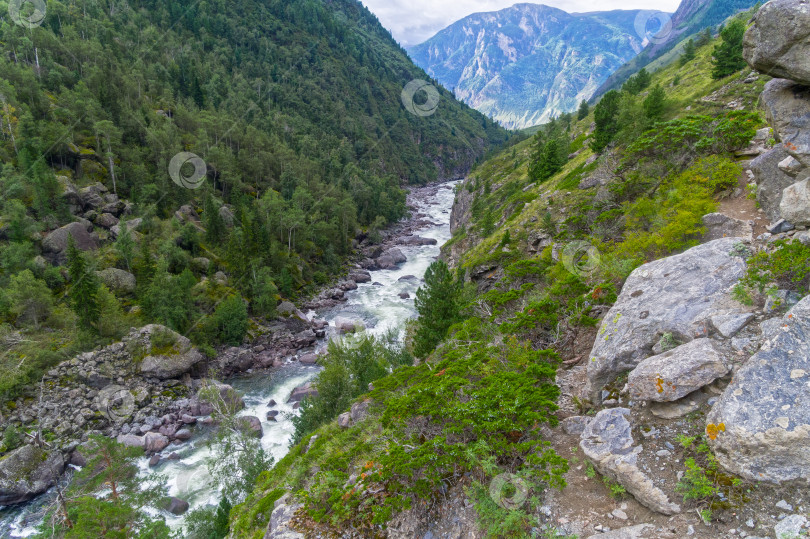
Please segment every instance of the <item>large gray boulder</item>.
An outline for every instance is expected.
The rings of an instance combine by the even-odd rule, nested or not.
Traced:
[[[794,225],[801,225],[805,226],[810,225],[810,174],[805,174],[807,178],[785,189],[780,204],[780,213],[782,218]]]
[[[767,84],[761,96],[769,123],[774,129],[776,138],[788,153],[800,162],[806,167],[810,166],[810,87],[798,85],[790,81],[782,79],[774,79]]]
[[[146,337],[147,343],[146,355],[141,362],[140,371],[142,375],[163,379],[176,378],[190,371],[193,367],[204,359],[202,354],[191,343],[189,339],[163,326],[153,324],[144,327],[140,331],[141,337]],[[161,332],[165,336],[171,336],[174,344],[168,345],[163,343],[157,348],[153,335],[157,332]]]
[[[631,425],[627,418],[630,412],[627,408],[604,409],[596,415],[591,423],[587,425],[581,436],[580,446],[584,454],[601,474],[619,483],[643,505],[662,514],[671,515],[680,512],[680,506],[670,501],[667,496],[637,465],[638,456],[643,447],[635,446],[631,431]]]
[[[407,259],[403,253],[397,248],[391,248],[383,253],[383,254],[376,259],[376,265],[381,269],[393,269],[406,261]]]
[[[617,301],[603,320],[588,362],[588,393],[593,402],[601,402],[601,389],[620,374],[632,370],[643,360],[652,355],[653,348],[665,334],[670,334],[679,342],[684,343],[709,334],[712,329],[711,318],[719,315],[738,311],[742,308],[732,297],[731,291],[745,273],[745,261],[734,252],[740,240],[735,237],[713,241],[693,248],[682,254],[655,261],[636,269],[627,280]]]
[[[778,165],[790,156],[781,145],[751,161],[750,168],[754,175],[757,186],[757,200],[760,206],[772,222],[776,222],[781,218],[780,209],[781,198],[785,189],[797,182],[796,178],[786,173]]]
[[[130,294],[135,292],[136,286],[136,278],[132,273],[116,268],[108,268],[97,272],[98,277],[104,285],[114,293],[123,294]]]
[[[73,222],[51,232],[43,239],[42,244],[43,250],[50,259],[58,264],[63,264],[66,260],[66,254],[70,236],[72,236],[78,249],[85,251],[94,250],[98,248],[98,238],[89,232],[85,224],[78,222]]]
[[[56,483],[64,470],[66,464],[62,455],[59,451],[47,452],[43,449],[32,445],[24,445],[0,459],[0,506],[11,505],[26,502],[43,493]]]
[[[803,0],[772,0],[764,5],[755,16],[753,26],[745,33],[743,55],[748,63],[755,69],[772,77],[784,78],[810,85],[810,4]]]
[[[629,392],[632,398],[645,401],[667,402],[677,400],[711,383],[729,372],[724,356],[714,342],[707,338],[700,338],[659,355],[645,359],[631,372],[628,378]]]
[[[735,237],[750,241],[753,239],[753,229],[751,225],[744,221],[733,218],[721,213],[713,213],[704,216],[702,220],[707,230],[702,241],[707,242],[724,238]]]
[[[304,398],[312,396],[318,396],[318,391],[310,381],[302,386],[297,387],[293,389],[290,396],[287,401],[288,403],[299,402],[303,400]]]
[[[791,309],[779,323],[762,324],[763,343],[759,352],[748,360],[735,374],[733,380],[707,417],[707,432],[713,450],[722,466],[734,473],[753,481],[776,483],[795,481],[810,483],[810,370],[810,297],[806,297]]]
[[[302,505],[296,502],[288,492],[276,501],[263,539],[303,539],[304,535],[295,531],[292,527],[292,518]]]

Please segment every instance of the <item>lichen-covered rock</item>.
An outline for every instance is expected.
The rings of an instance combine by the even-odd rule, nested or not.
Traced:
[[[721,213],[712,213],[703,217],[703,223],[707,230],[703,239],[706,242],[713,241],[717,239],[728,238],[732,237],[741,238],[748,241],[752,241],[753,229],[751,225],[744,221],[732,218]]]
[[[810,174],[808,178],[798,182],[785,189],[780,204],[780,213],[782,218],[794,225],[810,226]]]
[[[700,338],[653,357],[643,360],[628,376],[628,389],[632,398],[645,401],[668,402],[677,400],[711,383],[715,380],[727,374],[730,370],[723,355],[713,341],[707,338]]]
[[[0,506],[11,505],[26,502],[43,493],[55,484],[66,466],[62,454],[58,451],[47,452],[43,449],[32,445],[24,445],[0,459]]]
[[[631,431],[631,425],[627,418],[630,412],[627,408],[604,409],[596,415],[591,423],[587,425],[581,436],[580,446],[586,456],[600,473],[619,483],[643,505],[655,511],[668,515],[680,513],[680,506],[671,502],[668,498],[637,465],[638,454],[643,450],[640,446],[635,446]]]
[[[810,86],[810,4],[805,0],[772,0],[764,5],[755,16],[753,26],[745,33],[743,55],[751,67],[769,76],[790,79]]]
[[[753,481],[776,483],[799,481],[810,484],[810,371],[810,297],[802,300],[786,314],[779,324],[762,324],[763,343],[759,352],[748,360],[735,374],[733,380],[707,417],[707,432],[712,447],[721,465],[732,472]]]
[[[602,388],[620,374],[632,370],[643,360],[651,355],[653,348],[664,334],[671,334],[678,342],[688,342],[696,338],[708,336],[711,329],[710,319],[717,315],[740,310],[741,306],[732,298],[731,291],[745,273],[745,261],[735,252],[740,239],[728,238],[713,241],[693,248],[682,254],[652,262],[637,269],[630,275],[617,301],[605,317],[598,334],[588,362],[588,394],[595,403],[600,401]]]
[[[291,520],[295,513],[301,506],[301,504],[295,503],[289,494],[285,494],[275,502],[268,525],[263,539],[303,539],[304,535],[295,531],[291,526]]]
[[[66,260],[66,253],[70,237],[72,236],[77,248],[83,251],[88,251],[98,249],[98,239],[95,235],[88,232],[86,225],[78,222],[74,222],[64,226],[51,232],[43,239],[42,244],[43,250],[52,261],[58,264],[63,264]]]
[[[773,126],[777,139],[786,151],[806,167],[810,166],[810,87],[798,85],[790,81],[782,79],[774,79],[767,84],[761,96],[769,123]]]
[[[780,220],[780,203],[784,190],[796,182],[796,178],[784,172],[778,165],[791,155],[780,145],[751,161],[750,168],[754,175],[757,186],[757,200],[760,206],[772,222]]]
[[[141,362],[140,371],[143,375],[150,376],[160,379],[166,379],[175,378],[190,371],[196,364],[203,360],[203,356],[191,343],[189,339],[163,326],[151,324],[140,329],[141,336],[146,336],[148,343],[145,356]],[[163,345],[159,348],[153,344],[153,336],[157,331],[165,335],[171,335],[174,341],[172,345]]]
[[[136,279],[134,275],[124,270],[116,268],[109,268],[96,272],[102,282],[113,292],[121,294],[129,294],[134,293],[136,286]]]

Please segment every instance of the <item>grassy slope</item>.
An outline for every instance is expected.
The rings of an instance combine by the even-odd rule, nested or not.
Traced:
[[[458,231],[453,241],[457,245],[466,244],[468,248],[460,262],[467,270],[488,264],[503,267],[510,263],[516,266],[529,258],[524,252],[526,239],[531,232],[543,226],[542,215],[549,211],[558,226],[594,195],[593,191],[578,190],[579,181],[588,175],[589,168],[584,165],[593,154],[587,147],[586,134],[592,121],[593,114],[575,126],[573,136],[582,150],[559,174],[546,183],[529,187],[527,168],[532,149],[532,139],[526,140],[504,151],[478,167],[465,184],[479,197],[479,207],[467,230]],[[311,440],[306,438],[272,469],[261,477],[253,494],[232,512],[232,536],[260,538],[264,533],[274,502],[287,490],[294,492],[318,490],[322,486],[312,479],[317,471],[340,470],[339,478],[347,477],[351,470],[362,470],[366,463],[376,460],[385,449],[385,439],[392,434],[378,423],[390,395],[373,394],[379,406],[372,411],[369,419],[347,430],[340,429],[333,423],[318,430],[312,446],[304,455],[304,449]],[[668,89],[667,119],[694,113],[719,114],[728,102],[739,98],[747,110],[756,107],[764,81],[746,85],[741,82],[749,70],[720,81],[711,80],[711,46],[700,50],[694,62],[682,68],[674,65],[655,74],[653,84],[660,83]],[[482,218],[489,210],[499,216],[494,232],[484,235],[478,233]],[[304,516],[297,525],[307,527],[316,525]],[[500,246],[508,231],[512,241],[506,249]],[[716,92],[718,97],[716,103],[703,100]],[[678,75],[681,81],[677,87],[670,85]],[[339,500],[334,507],[343,507]],[[511,312],[517,311],[512,303]]]

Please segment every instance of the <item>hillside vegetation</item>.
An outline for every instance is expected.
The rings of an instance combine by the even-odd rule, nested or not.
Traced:
[[[423,525],[463,511],[453,504],[458,491],[474,505],[478,528],[488,537],[527,537],[542,533],[558,538],[553,528],[544,532],[538,517],[546,492],[565,485],[569,464],[554,446],[561,392],[555,384],[561,364],[575,365],[585,347],[589,352],[600,319],[617,297],[626,278],[638,266],[697,245],[706,230],[701,217],[715,211],[721,199],[735,191],[743,171],[734,153],[746,147],[765,122],[756,109],[766,77],[749,78],[750,68],[717,80],[712,75],[720,39],[697,48],[694,58],[650,75],[642,72],[592,110],[584,109],[581,118],[565,115],[477,167],[458,189],[453,218],[454,238],[444,249],[444,258],[458,271],[455,276],[438,262],[431,269],[419,305],[420,317],[412,329],[416,356],[426,356],[413,367],[403,366],[373,382],[373,391],[353,399],[350,422],[311,429],[278,465],[259,478],[254,493],[232,512],[232,537],[263,537],[273,506],[288,490],[301,506],[292,522],[298,531],[385,536],[387,527],[400,533],[414,519]],[[512,474],[510,497],[518,483],[534,494],[518,509],[499,502],[488,488],[503,474]],[[424,351],[425,338],[438,332],[447,336],[433,351]],[[322,394],[338,388],[330,377],[316,381]],[[433,316],[440,310],[445,320],[464,320],[448,329]],[[606,477],[605,487],[619,497],[625,490]],[[583,413],[592,407],[585,401],[574,401]]]
[[[0,396],[12,398],[50,367],[80,351],[120,338],[130,327],[156,321],[190,336],[210,354],[210,345],[240,343],[249,327],[246,318],[270,316],[281,298],[300,298],[341,271],[358,230],[376,230],[406,215],[404,186],[462,176],[484,152],[507,138],[507,133],[439,88],[437,108],[417,115],[403,105],[403,90],[412,79],[427,79],[370,13],[357,0],[181,3],[145,1],[117,3],[50,1],[42,26],[24,27],[5,17],[0,24],[0,161],[0,337],[5,352],[0,360]],[[417,106],[425,104],[423,91],[412,97]],[[74,236],[76,249],[67,249],[67,235]]]

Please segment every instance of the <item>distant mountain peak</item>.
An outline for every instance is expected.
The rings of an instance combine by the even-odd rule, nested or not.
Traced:
[[[583,99],[588,100],[610,75],[642,50],[644,39],[636,34],[635,23],[639,10],[571,14],[560,9],[542,4],[520,3],[499,11],[472,14],[452,24],[424,43],[407,49],[417,64],[447,87],[453,89],[457,97],[509,128],[522,128],[542,123],[563,112],[574,110]]]

